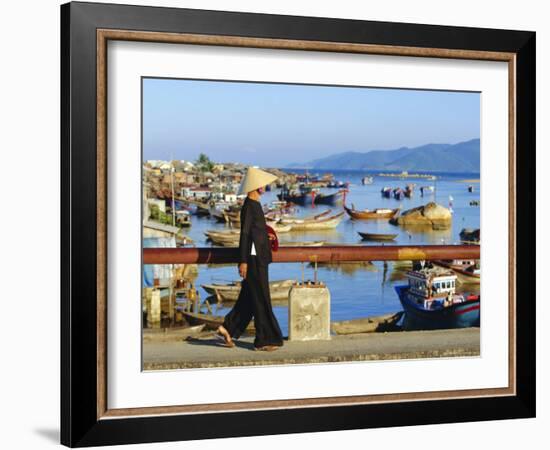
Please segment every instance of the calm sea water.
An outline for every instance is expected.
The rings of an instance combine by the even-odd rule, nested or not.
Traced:
[[[436,181],[421,179],[403,179],[374,176],[374,184],[361,186],[361,177],[374,174],[364,171],[332,171],[310,171],[311,175],[331,172],[337,180],[351,182],[346,199],[347,206],[353,203],[357,209],[394,208],[401,205],[402,211],[434,201],[448,208],[452,202],[453,224],[449,230],[435,231],[414,231],[391,225],[387,220],[371,221],[353,221],[347,215],[335,230],[311,232],[293,232],[281,234],[278,239],[285,241],[324,240],[331,243],[345,243],[369,245],[379,245],[381,243],[362,241],[357,231],[399,234],[393,244],[433,244],[460,244],[459,233],[464,228],[480,228],[479,207],[469,205],[470,201],[480,199],[479,182],[467,182],[463,180],[479,178],[479,174],[439,174]],[[404,273],[407,268],[403,263],[389,262],[386,269],[381,261],[368,268],[363,264],[343,264],[336,266],[318,268],[318,278],[327,284],[331,294],[331,320],[338,321],[396,312],[402,309],[393,285],[402,284],[405,279]],[[203,300],[208,295],[199,285],[215,282],[231,282],[239,279],[236,265],[215,267],[200,265],[198,277],[195,282]],[[299,263],[275,263],[270,265],[269,272],[270,280],[294,278],[300,280],[304,271],[306,280],[314,278],[313,268]],[[192,226],[187,233],[195,241],[197,246],[210,246],[203,233],[210,229],[227,229],[227,225],[216,223],[213,219],[192,217]],[[398,200],[383,198],[379,191],[385,186],[404,188],[407,183],[416,183],[413,199]],[[288,307],[274,306],[274,310],[285,336],[288,332]],[[296,215],[308,215],[330,209],[334,212],[341,212],[341,206],[335,207],[320,205],[315,207],[300,207]],[[276,200],[277,189],[262,195],[262,204]],[[435,192],[420,196],[419,187],[428,185],[435,185]],[[479,285],[463,285],[463,291],[479,292]],[[213,308],[216,314],[223,315],[229,311],[228,307]],[[473,193],[468,192],[469,184],[476,188]],[[336,192],[336,189],[323,189],[325,193]]]

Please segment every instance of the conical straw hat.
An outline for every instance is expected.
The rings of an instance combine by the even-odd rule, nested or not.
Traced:
[[[266,185],[270,184],[278,178],[277,176],[254,167],[249,167],[239,189],[239,195],[248,193]]]

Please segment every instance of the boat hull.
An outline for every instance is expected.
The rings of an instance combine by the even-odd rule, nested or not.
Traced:
[[[382,234],[370,233],[358,232],[359,236],[360,235],[363,240],[380,241],[393,241],[397,236],[397,234]]]
[[[409,297],[407,285],[395,286],[395,288],[405,312],[405,317],[403,323],[403,329],[408,331],[414,330],[448,329],[455,328],[480,327],[480,299],[470,300],[444,308],[435,310],[427,310],[418,305]]]
[[[369,220],[386,219],[390,219],[396,216],[399,212],[400,208],[390,209],[392,210],[380,212],[381,210],[376,209],[371,211],[359,210],[355,210],[351,208],[344,206],[344,208],[347,213],[352,219],[359,220]]]

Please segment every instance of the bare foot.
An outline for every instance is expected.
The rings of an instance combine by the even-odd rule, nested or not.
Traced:
[[[227,345],[232,346],[234,345],[234,343],[229,333],[226,328],[222,326],[224,325],[220,325],[217,330],[219,334],[221,334],[224,338]]]

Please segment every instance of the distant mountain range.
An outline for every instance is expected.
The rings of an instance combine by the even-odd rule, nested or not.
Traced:
[[[366,152],[345,152],[332,155],[304,163],[294,163],[288,166],[289,168],[361,170],[398,171],[461,172],[480,173],[480,139],[473,139],[455,144],[429,144],[413,148],[405,147],[393,150],[373,150]]]

